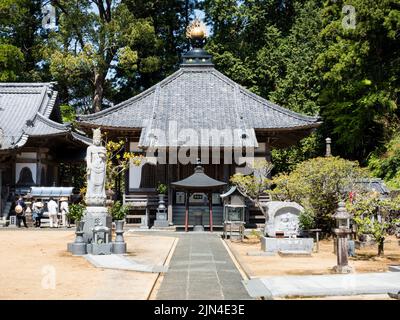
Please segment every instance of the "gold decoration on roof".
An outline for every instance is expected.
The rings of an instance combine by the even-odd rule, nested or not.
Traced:
[[[186,37],[191,39],[194,40],[199,40],[203,39],[207,37],[207,30],[205,25],[202,21],[197,18],[195,18],[189,25],[186,30]]]

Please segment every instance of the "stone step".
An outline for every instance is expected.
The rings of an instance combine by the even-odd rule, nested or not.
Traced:
[[[310,252],[306,251],[296,250],[281,250],[283,251],[278,251],[278,254],[283,257],[302,257],[306,256],[310,257],[312,256]]]
[[[400,265],[393,265],[389,266],[389,271],[394,272],[400,272]]]

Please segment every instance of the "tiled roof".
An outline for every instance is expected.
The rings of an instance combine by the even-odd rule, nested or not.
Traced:
[[[54,107],[57,96],[57,91],[53,90],[53,83],[0,83],[0,127],[3,132],[3,138],[0,142],[0,150],[16,148],[22,147],[28,140],[30,136],[44,136],[65,134],[70,132],[70,127],[65,124],[61,124],[49,119]]]
[[[196,65],[190,66],[184,65],[176,72],[153,87],[134,97],[113,107],[91,115],[83,115],[79,117],[80,124],[84,126],[99,126],[109,128],[133,128],[142,129],[139,145],[145,147],[156,145],[162,145],[162,139],[154,140],[154,132],[163,132],[167,134],[171,132],[170,126],[176,124],[177,133],[183,129],[196,130],[199,140],[203,137],[201,130],[219,129],[217,130],[234,129],[247,133],[247,139],[238,142],[250,146],[257,146],[254,130],[260,129],[281,130],[311,129],[319,125],[318,118],[307,116],[288,110],[252,93],[218,71],[211,65]]]

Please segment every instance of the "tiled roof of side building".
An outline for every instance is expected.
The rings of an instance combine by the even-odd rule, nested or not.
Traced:
[[[0,127],[3,132],[3,138],[0,146],[0,150],[10,149],[22,147],[28,140],[30,136],[44,136],[65,134],[70,132],[70,127],[65,124],[61,124],[49,119],[55,105],[57,97],[57,91],[53,90],[54,83],[0,83]]]

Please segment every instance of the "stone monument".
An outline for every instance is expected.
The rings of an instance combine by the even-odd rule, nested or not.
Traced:
[[[333,230],[337,237],[336,245],[337,265],[333,268],[336,273],[350,273],[353,271],[352,267],[348,265],[348,237],[351,233],[350,227],[348,227],[350,216],[345,207],[345,202],[339,202],[337,211],[333,216],[337,222],[337,228],[334,228]]]
[[[87,152],[87,191],[85,197],[85,202],[87,206],[82,220],[77,227],[75,243],[68,243],[68,251],[75,255],[83,255],[87,253],[98,255],[105,255],[113,253],[120,254],[126,253],[126,244],[122,236],[123,232],[122,228],[117,228],[117,236],[115,242],[111,242],[112,219],[106,207],[106,195],[105,188],[107,156],[105,147],[101,145],[101,130],[96,128],[93,132],[93,144],[88,147]]]
[[[280,252],[298,254],[311,254],[313,249],[314,242],[312,238],[297,238],[300,235],[299,218],[300,213],[304,211],[304,208],[295,202],[271,201],[266,204],[266,213],[267,215],[265,224],[264,235],[261,239],[261,246],[263,251],[273,253]]]
[[[111,230],[111,225],[112,219],[108,214],[106,206],[105,208],[106,198],[105,188],[106,172],[106,148],[101,145],[101,133],[100,129],[93,129],[93,144],[88,147],[86,159],[87,165],[87,189],[85,197],[85,202],[87,206],[83,220],[85,221],[83,238],[86,243],[91,243],[93,236],[93,228],[99,225],[106,226]]]
[[[169,223],[168,218],[167,209],[165,205],[164,196],[164,194],[159,194],[159,204],[157,210],[156,216],[156,220],[154,222],[154,227],[157,228],[162,228],[169,227]]]

